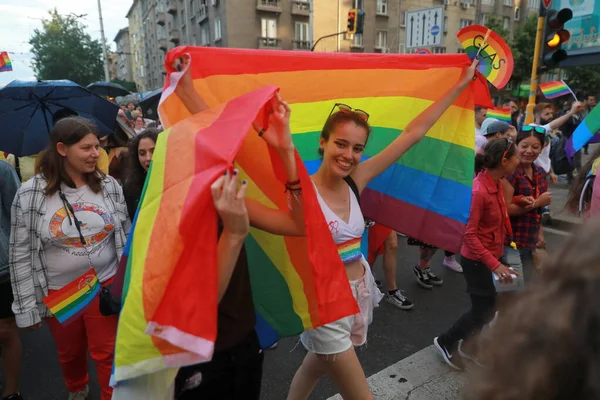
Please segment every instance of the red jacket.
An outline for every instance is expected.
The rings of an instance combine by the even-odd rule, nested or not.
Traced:
[[[473,181],[471,210],[464,237],[461,253],[466,258],[484,263],[491,270],[496,269],[500,264],[499,258],[503,255],[505,232],[505,218],[507,214],[501,180],[495,182],[485,170],[479,173]]]

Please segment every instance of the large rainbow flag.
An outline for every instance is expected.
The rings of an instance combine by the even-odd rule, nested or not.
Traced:
[[[246,135],[251,124],[277,90],[275,86],[265,86],[178,122],[160,134],[140,207],[135,217],[131,234],[124,252],[128,268],[123,291],[125,296],[117,333],[113,384],[170,367],[188,365],[210,360],[213,352],[217,326],[217,217],[210,191],[210,184],[236,161],[236,167],[250,180],[247,195],[269,207],[287,210],[281,161],[255,133]],[[253,228],[245,244],[252,261],[252,284],[261,337],[272,342],[280,336],[290,336],[358,312],[358,307],[350,289],[342,262],[319,206],[308,173],[297,155],[300,181],[303,187],[306,237],[280,237]]]
[[[246,244],[258,331],[263,345],[282,336],[291,336],[358,311],[349,289],[344,270],[316,198],[309,175],[319,167],[318,138],[323,124],[336,101],[368,111],[373,128],[364,156],[373,157],[403,131],[405,125],[455,84],[469,60],[466,55],[379,55],[288,52],[182,47],[169,52],[166,58],[167,76],[159,111],[165,131],[159,139],[141,205],[134,222],[125,289],[126,296],[117,334],[114,378],[116,382],[162,369],[210,360],[216,331],[216,217],[208,189],[211,182],[234,162],[244,178],[250,180],[247,196],[273,208],[288,208],[282,182],[281,163],[249,126],[278,87],[292,109],[291,124],[297,149],[308,235],[304,238],[279,237],[252,228]],[[474,157],[474,103],[491,108],[486,79],[480,78],[464,91],[419,144],[368,186],[362,195],[365,215],[382,224],[448,250],[457,251],[469,213]],[[181,99],[188,84],[210,108],[192,117]],[[187,68],[177,73],[172,63],[187,53],[191,60]]]

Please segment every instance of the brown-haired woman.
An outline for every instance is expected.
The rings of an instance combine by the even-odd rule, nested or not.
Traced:
[[[524,291],[499,318],[487,335],[483,355],[488,362],[469,381],[465,398],[472,400],[589,400],[600,398],[600,306],[600,248],[597,241],[600,236],[600,221],[596,220],[585,225],[573,235],[544,267],[544,274]]]
[[[98,296],[83,310],[70,320],[68,325],[61,325],[44,304],[43,298],[63,288],[70,283],[79,279],[93,268],[102,285],[108,285],[114,276],[130,225],[122,189],[114,178],[105,175],[97,169],[99,142],[96,127],[88,120],[78,117],[69,117],[58,121],[50,133],[50,144],[41,161],[40,172],[20,188],[13,203],[10,245],[10,267],[14,297],[13,308],[18,326],[30,330],[40,328],[42,317],[46,320],[55,341],[64,378],[70,394],[69,399],[86,399],[89,391],[88,384],[87,351],[95,361],[103,400],[111,399],[112,390],[109,385],[118,316],[103,317],[99,311]]]

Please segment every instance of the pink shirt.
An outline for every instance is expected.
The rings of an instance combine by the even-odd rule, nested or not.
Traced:
[[[592,192],[592,197],[589,211],[586,217],[588,218],[592,217],[600,217],[600,177],[597,176],[594,181]]]
[[[486,170],[479,173],[473,182],[472,199],[469,218],[463,240],[461,255],[472,260],[482,262],[491,270],[496,269],[500,264],[499,258],[503,255],[505,232],[505,224],[506,206],[504,200],[504,194],[500,180],[496,182],[489,175]]]

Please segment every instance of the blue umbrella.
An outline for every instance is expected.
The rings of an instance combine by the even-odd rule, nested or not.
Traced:
[[[49,133],[53,126],[55,113],[64,113],[75,114],[93,121],[102,136],[114,133],[119,106],[107,100],[68,80],[42,81],[24,81],[14,80],[0,90],[0,142],[0,150],[11,153],[19,157],[36,154],[46,148],[49,142]]]
[[[91,84],[86,87],[86,88],[94,93],[104,97],[108,97],[115,98],[118,96],[125,96],[132,93],[121,85],[111,82],[103,81],[99,81]]]
[[[153,91],[142,97],[142,101],[138,104],[142,109],[144,117],[149,119],[158,120],[158,107],[160,100],[162,92],[162,87]]]

